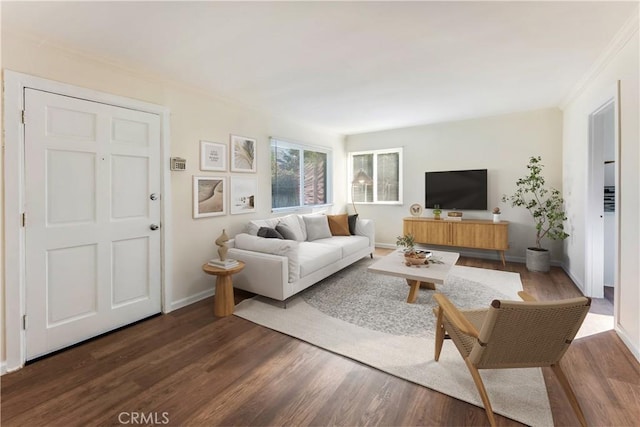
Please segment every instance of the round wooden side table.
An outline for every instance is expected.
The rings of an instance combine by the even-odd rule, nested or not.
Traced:
[[[214,302],[214,315],[218,317],[224,317],[233,314],[235,304],[234,301],[234,294],[232,282],[232,275],[241,271],[245,266],[244,262],[238,261],[238,265],[234,267],[227,269],[212,266],[206,263],[202,266],[203,271],[208,274],[217,276],[216,279],[216,286]]]

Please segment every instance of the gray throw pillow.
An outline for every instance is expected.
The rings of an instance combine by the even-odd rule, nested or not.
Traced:
[[[280,233],[284,239],[289,240],[296,240],[296,236],[295,234],[286,223],[280,223],[275,227],[276,231]]]
[[[276,229],[268,227],[260,227],[257,233],[257,236],[267,238],[271,238],[284,239],[283,237]]]
[[[294,234],[295,238],[294,240],[299,241],[304,241],[306,237],[306,233],[303,230],[304,226],[301,226],[300,221],[298,215],[294,214],[292,214],[279,218],[278,224],[286,224],[291,232]]]
[[[326,215],[303,216],[303,221],[304,219],[307,235],[307,241],[311,241],[324,238],[328,238],[332,237],[328,222]]]

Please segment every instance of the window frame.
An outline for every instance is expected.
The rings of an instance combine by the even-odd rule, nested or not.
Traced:
[[[328,147],[324,147],[305,144],[275,137],[270,137],[270,144],[269,151],[270,159],[274,148],[274,145],[279,148],[296,149],[301,151],[299,162],[300,169],[299,188],[299,205],[287,207],[271,208],[271,213],[280,212],[292,212],[303,211],[311,209],[328,207],[333,205],[333,150]],[[304,205],[304,151],[312,151],[326,154],[326,186],[325,190],[326,198],[326,203],[309,205]],[[273,171],[270,165],[270,172],[271,196],[271,206],[273,206]]]
[[[371,205],[403,205],[403,147],[392,148],[373,150],[368,150],[349,152],[347,157],[348,161],[347,194],[348,203],[354,204]],[[398,153],[398,201],[378,201],[378,187],[377,177],[378,159],[378,155],[385,154]],[[371,178],[373,182],[373,201],[369,202],[361,201],[353,201],[353,194],[352,189],[354,176],[353,157],[360,155],[373,155],[373,175]]]

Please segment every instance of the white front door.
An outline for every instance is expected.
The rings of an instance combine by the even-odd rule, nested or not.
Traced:
[[[160,232],[154,227],[160,222],[160,119],[158,115],[25,88],[25,145],[26,259],[26,360],[46,354],[157,313],[161,311]]]

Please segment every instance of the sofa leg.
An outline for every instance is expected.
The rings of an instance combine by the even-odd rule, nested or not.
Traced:
[[[370,253],[370,258],[373,259],[374,255],[373,257],[373,253]]]

